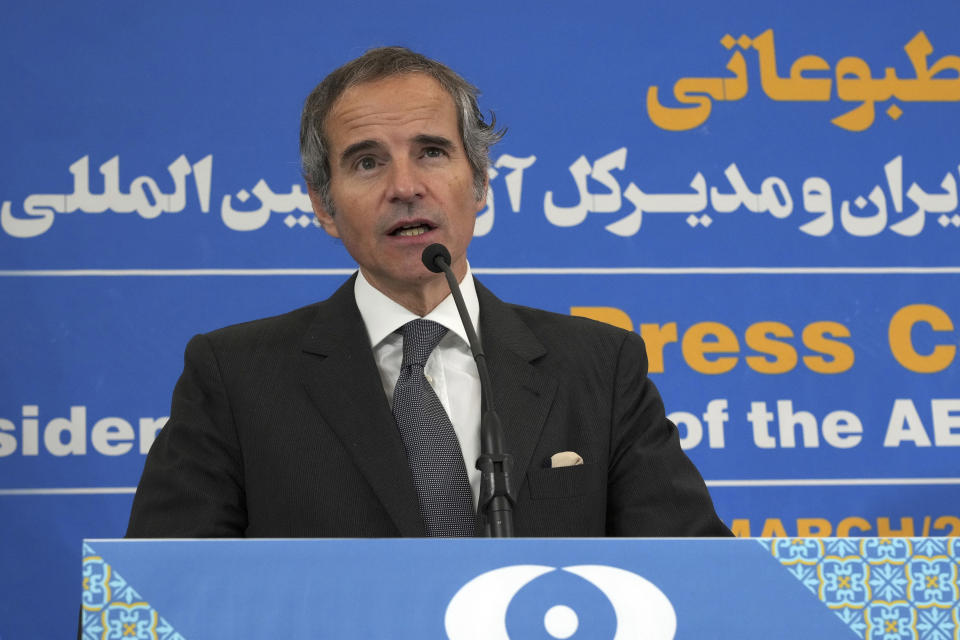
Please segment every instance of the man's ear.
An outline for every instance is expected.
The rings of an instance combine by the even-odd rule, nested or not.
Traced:
[[[477,204],[476,213],[480,213],[482,211],[486,208],[488,194],[489,188],[489,174],[485,175],[481,197],[477,199]]]
[[[339,231],[333,216],[327,209],[321,196],[308,183],[307,188],[312,207],[316,217],[322,228],[332,237],[339,238]]]

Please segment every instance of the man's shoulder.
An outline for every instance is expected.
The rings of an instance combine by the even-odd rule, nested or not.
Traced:
[[[613,383],[618,375],[640,380],[647,375],[646,350],[640,335],[635,332],[587,318],[567,315],[516,304],[502,303],[496,327],[489,327],[483,319],[482,326],[495,354],[504,348],[522,357],[550,375],[573,384],[578,389],[601,393]]]
[[[547,346],[580,347],[598,351],[619,350],[627,340],[642,343],[639,336],[634,332],[589,318],[564,314],[512,303],[502,303],[528,327],[535,336]]]
[[[585,331],[594,333],[624,336],[627,332],[621,328],[585,317],[570,315],[518,304],[504,302],[506,306],[528,323],[554,328],[560,331]]]
[[[288,345],[299,346],[307,335],[318,326],[318,322],[323,321],[327,327],[334,326],[340,322],[347,322],[351,312],[355,307],[353,295],[353,286],[354,278],[350,278],[337,289],[329,298],[277,315],[252,320],[230,325],[201,334],[200,337],[216,347],[235,349],[250,345],[261,347]]]
[[[485,332],[522,334],[529,332],[528,336],[540,341],[548,351],[553,347],[579,347],[599,351],[621,348],[627,342],[642,343],[638,334],[615,326],[588,318],[563,314],[523,305],[502,301],[478,280],[477,291],[481,306],[481,323]]]
[[[206,338],[214,342],[243,342],[247,340],[261,338],[265,336],[302,336],[316,317],[320,307],[320,301],[277,315],[236,323],[201,334]]]

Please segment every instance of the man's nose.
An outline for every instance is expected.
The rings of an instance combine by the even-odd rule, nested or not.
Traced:
[[[404,159],[393,161],[390,166],[389,183],[388,187],[389,191],[388,196],[391,201],[398,202],[411,203],[421,198],[424,192],[424,186],[421,174],[414,162]]]

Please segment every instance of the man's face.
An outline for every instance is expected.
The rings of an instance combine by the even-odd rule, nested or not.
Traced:
[[[472,172],[460,138],[455,107],[451,96],[433,79],[423,74],[409,73],[357,85],[344,92],[334,104],[324,124],[331,172],[331,198],[335,211],[329,212],[314,194],[312,198],[319,221],[330,235],[340,238],[369,281],[384,293],[409,291],[436,277],[420,261],[424,247],[439,242],[450,250],[454,272],[461,278],[466,271],[466,250],[471,239],[477,213],[485,207],[485,198],[476,199]]]

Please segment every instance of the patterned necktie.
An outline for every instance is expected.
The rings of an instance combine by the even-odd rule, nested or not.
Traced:
[[[462,452],[452,424],[436,394],[424,376],[424,367],[431,353],[448,330],[443,326],[431,321],[419,319],[407,323],[399,330],[403,336],[403,359],[393,398],[393,413],[407,453],[409,467],[413,476],[419,500],[420,512],[425,522],[428,536],[473,536],[475,518],[472,496]]]

